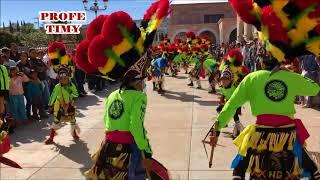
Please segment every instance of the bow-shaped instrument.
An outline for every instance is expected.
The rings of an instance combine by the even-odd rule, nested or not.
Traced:
[[[207,139],[210,134],[210,136],[214,134],[215,134],[215,130],[214,128],[215,124],[213,124],[209,131],[208,131],[206,135],[202,141],[206,155],[209,160],[209,168],[213,167],[212,166],[213,156],[215,147],[211,146],[210,143],[210,138],[209,141]],[[211,147],[210,158],[208,157],[208,153],[206,148],[206,144],[209,144]]]

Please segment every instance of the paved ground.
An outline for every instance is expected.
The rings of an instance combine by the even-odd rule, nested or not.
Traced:
[[[148,87],[148,110],[146,118],[147,127],[151,141],[155,157],[165,165],[171,172],[172,179],[177,180],[214,180],[231,179],[231,172],[229,165],[236,151],[228,132],[232,132],[232,125],[226,129],[219,141],[220,145],[216,148],[212,170],[208,168],[208,162],[201,141],[212,124],[211,120],[216,114],[215,109],[217,105],[217,96],[208,94],[206,90],[200,90],[192,88],[186,86],[187,78],[181,75],[179,78],[167,78],[166,83],[167,94],[159,95],[151,90],[150,83]],[[91,94],[87,97],[79,99],[78,104],[79,114],[77,119],[82,130],[80,142],[76,143],[72,140],[69,130],[69,125],[65,126],[58,131],[58,135],[55,140],[57,144],[47,146],[43,144],[45,138],[49,132],[49,123],[51,120],[34,123],[18,130],[12,137],[13,149],[5,156],[15,160],[24,168],[21,170],[12,169],[2,165],[0,179],[36,179],[40,180],[51,179],[59,180],[84,179],[83,173],[92,165],[90,157],[100,143],[103,137],[103,125],[102,120],[104,109],[104,98],[108,92],[102,92],[96,95]],[[308,142],[310,150],[314,152],[320,152],[320,112],[315,110],[298,108],[297,117],[303,118],[305,124],[311,133],[311,137]],[[254,121],[254,117],[249,114],[249,107],[246,105],[243,110],[243,115],[240,117],[245,125]],[[204,88],[207,88],[207,81],[202,81]]]

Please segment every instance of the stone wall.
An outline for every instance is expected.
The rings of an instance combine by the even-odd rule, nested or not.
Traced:
[[[209,3],[202,4],[204,3],[194,4],[178,4],[172,6],[172,12],[170,16],[170,23],[168,29],[168,34],[169,38],[173,40],[178,33],[183,32],[194,31],[198,35],[205,31],[209,31],[214,34],[216,41],[215,43],[228,42],[229,36],[232,31],[236,28],[236,15],[229,3],[225,1],[225,3]],[[216,15],[218,14],[223,14],[225,18],[221,18],[217,23],[204,23],[204,15]],[[219,22],[223,24],[219,26]]]

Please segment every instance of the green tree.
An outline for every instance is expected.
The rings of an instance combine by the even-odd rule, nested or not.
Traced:
[[[3,29],[4,30],[5,30],[5,26],[4,21],[2,25]]]
[[[18,19],[17,21],[16,28],[19,33],[20,31],[20,27]]]
[[[14,29],[13,29],[11,21],[9,21],[9,30],[12,34],[14,31]]]
[[[20,41],[17,35],[9,32],[8,31],[0,30],[0,47],[9,46],[10,44],[10,43],[14,42],[18,44],[20,44]]]
[[[23,26],[20,27],[21,32],[24,33],[28,34],[29,33],[34,32],[37,30],[33,27],[35,26],[31,23],[25,23],[24,21]]]
[[[28,33],[20,33],[19,39],[20,37],[21,43],[22,45],[28,47],[33,47],[46,46],[50,43],[51,39],[49,38],[47,34],[41,31],[35,30],[35,31]]]

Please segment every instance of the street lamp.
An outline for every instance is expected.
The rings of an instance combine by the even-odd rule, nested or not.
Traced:
[[[106,10],[108,5],[108,0],[103,0],[104,6],[104,8],[100,8],[98,5],[98,4],[97,0],[94,0],[93,4],[94,5],[89,8],[88,7],[88,0],[83,0],[84,9],[87,11],[94,11],[95,13],[96,18],[97,16],[97,12],[100,11]]]

